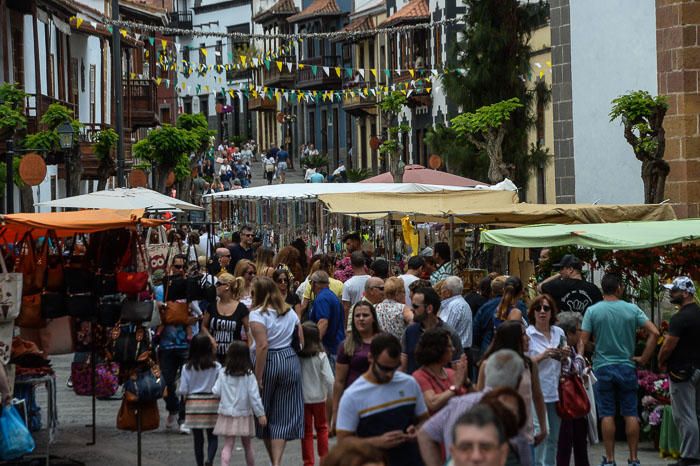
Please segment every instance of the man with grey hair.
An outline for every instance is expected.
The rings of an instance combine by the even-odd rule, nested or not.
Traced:
[[[425,466],[439,466],[443,464],[441,456],[441,443],[448,452],[453,440],[452,435],[453,428],[458,419],[480,402],[482,397],[490,390],[502,387],[507,387],[515,389],[519,386],[525,366],[523,360],[515,351],[504,349],[493,353],[488,359],[488,367],[485,373],[485,387],[483,391],[475,392],[460,396],[451,398],[446,406],[424,423],[418,433],[418,443]]]
[[[458,276],[448,276],[444,281],[441,293],[442,302],[438,316],[443,321],[455,330],[460,337],[463,349],[466,353],[472,345],[472,312],[470,306],[462,296],[463,288],[463,282]]]
[[[364,290],[364,299],[370,303],[375,306],[384,300],[384,282],[381,278],[377,277],[371,277],[366,280]]]
[[[310,320],[317,324],[323,346],[331,364],[331,368],[335,370],[335,359],[338,347],[345,337],[344,314],[343,306],[337,296],[329,288],[330,279],[328,274],[325,271],[319,270],[312,273],[309,279],[312,291],[316,297],[313,303],[309,317]]]

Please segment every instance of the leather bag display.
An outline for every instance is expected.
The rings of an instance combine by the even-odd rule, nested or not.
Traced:
[[[153,401],[162,398],[163,394],[164,388],[159,367],[150,361],[150,367],[138,369],[135,369],[130,376],[124,383],[125,397],[128,401],[138,402]]]
[[[45,319],[54,319],[68,315],[64,294],[60,292],[46,291],[46,290],[41,293],[41,316]]]
[[[157,401],[141,402],[129,402],[124,398],[118,413],[116,424],[117,428],[121,430],[134,431],[138,430],[139,416],[140,418],[140,427],[141,431],[146,431],[158,429],[160,422],[160,418],[158,408]]]
[[[23,296],[22,297],[22,302],[20,312],[18,316],[15,320],[15,325],[19,327],[30,328],[43,328],[46,324],[45,320],[42,318],[41,307],[41,293],[35,293]]]
[[[69,315],[80,319],[87,320],[96,314],[98,303],[96,296],[91,293],[69,293],[66,297],[66,305]]]
[[[37,259],[34,245],[34,241],[30,233],[26,233],[20,241],[16,243],[15,248],[16,254],[15,258],[14,271],[22,274],[23,278],[22,282],[23,286],[22,290],[23,294],[30,294],[41,290],[43,283],[43,273],[37,273]]]
[[[148,356],[151,344],[150,337],[150,332],[145,328],[136,324],[119,322],[111,331],[108,352],[109,359],[120,364],[127,364],[134,363]]]
[[[120,316],[120,320],[124,322],[140,322],[149,321],[152,319],[155,303],[154,301],[139,301],[127,299],[122,304]]]
[[[177,301],[169,301],[165,303],[165,307],[161,312],[161,322],[165,325],[188,325],[190,316],[189,311],[189,305],[187,302]]]
[[[119,294],[104,295],[100,298],[97,310],[97,323],[105,327],[113,327],[119,321],[122,309],[123,295]]]

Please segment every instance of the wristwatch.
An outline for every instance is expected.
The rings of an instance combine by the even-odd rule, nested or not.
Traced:
[[[458,392],[457,391],[457,387],[454,385],[452,385],[448,387],[448,390],[452,391],[454,393]]]

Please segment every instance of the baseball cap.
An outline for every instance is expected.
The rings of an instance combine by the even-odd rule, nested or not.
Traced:
[[[426,257],[432,257],[433,255],[433,250],[431,247],[427,247],[421,251],[420,254],[421,256]]]
[[[696,294],[696,289],[692,279],[687,276],[677,276],[671,284],[665,284],[664,287],[670,290],[677,290],[684,291],[690,294]]]
[[[553,264],[553,267],[558,268],[563,268],[567,267],[580,268],[581,264],[580,260],[573,254],[566,254],[560,259],[559,263]]]

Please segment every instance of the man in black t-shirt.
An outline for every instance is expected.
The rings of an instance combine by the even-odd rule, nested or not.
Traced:
[[[242,259],[247,259],[253,261],[255,260],[255,252],[252,247],[254,236],[253,227],[245,225],[240,229],[240,243],[229,248],[231,255],[230,265],[232,269],[235,269],[236,264]]]
[[[559,269],[559,273],[552,276],[543,281],[538,287],[538,292],[549,294],[558,302],[559,312],[573,311],[584,314],[587,308],[603,299],[602,294],[597,286],[583,279],[582,274],[582,263],[575,255],[569,254],[563,256],[560,262],[553,266]]]
[[[671,382],[670,389],[673,417],[681,437],[681,457],[676,466],[700,465],[700,407],[696,401],[700,395],[700,324],[700,308],[695,302],[696,289],[692,280],[685,276],[678,276],[671,285],[665,285],[670,291],[670,302],[682,307],[670,320],[668,332],[658,356],[659,367],[664,369],[667,365]]]

